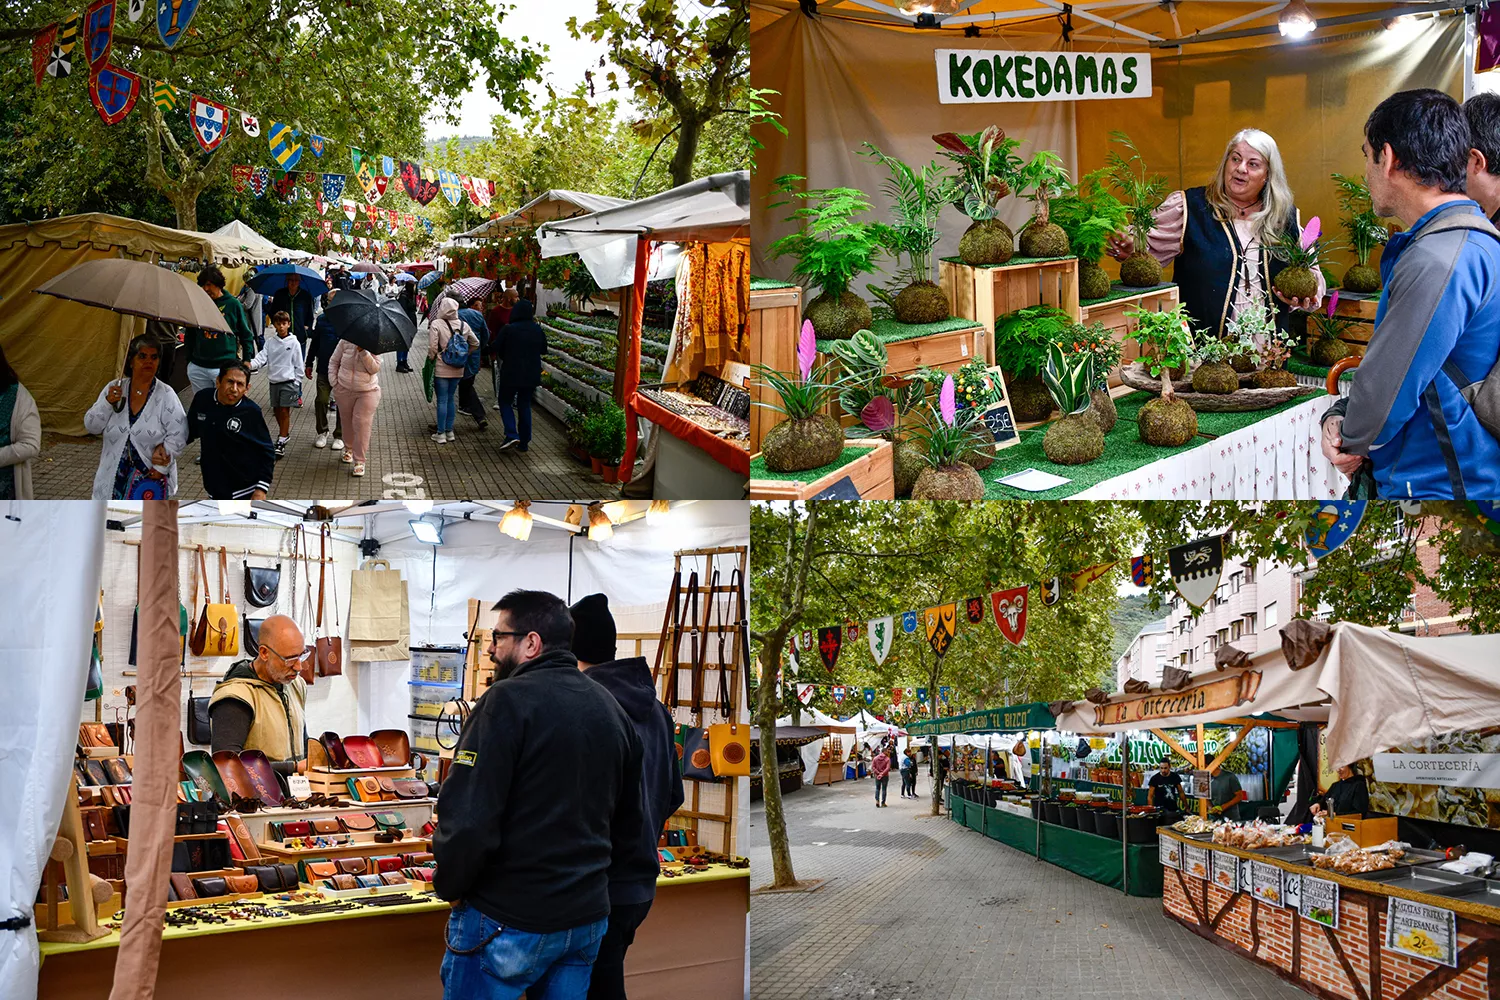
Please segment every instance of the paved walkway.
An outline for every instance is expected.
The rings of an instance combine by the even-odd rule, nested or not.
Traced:
[[[1160,899],[1133,898],[1032,858],[941,817],[929,817],[928,779],[919,778],[920,801],[899,799],[899,781],[893,780],[887,809],[874,808],[872,780],[804,788],[784,799],[797,877],[827,881],[813,893],[769,893],[752,896],[752,997],[758,1000],[979,1000],[1107,1000],[1267,1000],[1308,996],[1249,962],[1237,960],[1163,917]],[[770,861],[762,805],[752,809],[749,854],[756,887],[770,882]]]
[[[420,373],[427,346],[426,325],[421,326],[411,354],[414,373],[396,373],[395,354],[386,355],[380,377],[382,394],[363,478],[354,479],[332,448],[314,449],[313,383],[305,386],[305,407],[293,410],[287,456],[278,463],[271,496],[280,498],[357,500],[370,499],[612,499],[619,495],[619,486],[607,484],[568,454],[563,424],[538,407],[533,407],[533,437],[528,454],[497,450],[504,437],[489,372],[483,370],[475,384],[487,411],[488,427],[481,432],[473,418],[460,410],[455,424],[456,442],[440,445],[430,440],[430,427],[435,424],[435,405],[426,401]],[[100,456],[100,439],[68,437],[46,433],[40,457],[33,464],[34,487],[38,499],[88,498]],[[200,446],[194,441],[179,460],[179,499],[206,499],[195,458]],[[264,372],[252,376],[251,397],[262,406],[273,438],[278,431],[268,403],[269,384]],[[193,397],[190,389],[180,393],[185,409]]]

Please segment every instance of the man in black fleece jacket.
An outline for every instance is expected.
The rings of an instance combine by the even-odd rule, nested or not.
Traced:
[[[668,709],[660,702],[644,657],[616,659],[616,627],[604,593],[584,597],[571,608],[574,625],[573,650],[585,675],[605,688],[615,697],[635,728],[644,752],[641,778],[642,816],[633,851],[614,860],[609,870],[610,915],[608,929],[595,962],[587,1000],[625,1000],[624,956],[653,904],[659,868],[658,842],[667,820],[684,802],[683,785],[675,750],[675,725]]]
[[[635,851],[642,824],[640,794],[642,747],[633,727],[615,699],[580,673],[570,646],[574,626],[567,605],[553,594],[514,590],[495,605],[498,616],[488,653],[496,668],[496,681],[477,702],[464,729],[437,803],[438,827],[432,844],[437,863],[436,893],[457,904],[449,917],[442,973],[445,1000],[516,1000],[524,991],[530,1000],[577,1000],[584,997],[610,912],[609,873],[614,863]]]

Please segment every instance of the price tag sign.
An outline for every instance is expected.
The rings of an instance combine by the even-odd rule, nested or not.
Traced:
[[[1284,876],[1284,892],[1285,904],[1288,908],[1300,910],[1300,906],[1303,878],[1301,874],[1286,872]]]
[[[1457,941],[1455,913],[1391,896],[1388,901],[1386,947],[1393,951],[1452,967],[1457,967]]]
[[[1303,918],[1333,929],[1338,929],[1339,899],[1339,884],[1305,875],[1301,880],[1301,892],[1298,910]]]
[[[1164,868],[1182,869],[1180,849],[1182,845],[1175,839],[1159,834],[1159,853],[1160,861]]]
[[[290,775],[288,778],[288,787],[291,794],[294,798],[303,799],[309,797],[311,793],[311,788],[309,779],[304,775]]]
[[[1250,862],[1251,890],[1256,898],[1264,902],[1278,906],[1285,906],[1285,888],[1283,882],[1284,871],[1276,866],[1258,862]]]
[[[1210,852],[1206,847],[1183,844],[1182,849],[1182,870],[1192,877],[1205,880],[1209,878]]]
[[[1211,858],[1210,869],[1212,882],[1218,887],[1230,893],[1235,893],[1239,891],[1238,863],[1240,859],[1233,855],[1223,851],[1211,851]]]

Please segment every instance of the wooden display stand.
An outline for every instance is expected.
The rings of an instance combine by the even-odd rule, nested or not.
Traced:
[[[347,783],[348,779],[367,777],[399,779],[411,779],[417,776],[414,768],[408,766],[364,769],[345,769],[309,768],[306,775],[312,792],[338,796],[355,804],[373,809],[385,805],[396,805],[400,800],[388,800],[365,802],[355,799],[350,793]]]
[[[109,932],[99,926],[99,907],[110,903],[114,894],[107,883],[94,881],[88,869],[88,844],[78,803],[77,775],[72,775],[58,832],[44,869],[44,902],[36,908],[37,937],[41,941],[82,943],[106,936]],[[66,884],[68,897],[65,901],[71,917],[71,925],[60,917],[61,887]]]
[[[749,299],[750,307],[747,330],[748,356],[749,365],[763,365],[781,372],[797,371],[796,348],[802,313],[802,289],[798,286],[761,279],[752,279]],[[749,450],[753,453],[758,452],[765,434],[778,423],[785,419],[785,414],[754,403],[777,401],[775,393],[752,376],[749,387],[751,399]]]
[[[939,262],[939,283],[947,295],[952,315],[975,320],[984,329],[985,363],[992,366],[995,361],[993,335],[997,318],[1023,308],[1044,304],[1054,306],[1078,321],[1081,317],[1078,293],[1078,261],[1076,256],[993,266],[977,267],[965,264],[956,258],[945,258]]]
[[[490,687],[494,679],[492,666],[487,655],[492,629],[475,624],[474,635],[467,649],[467,667],[465,671],[463,699],[471,704]],[[620,632],[616,634],[617,654],[620,658],[635,656],[654,657],[659,637],[657,633]],[[470,599],[468,603],[468,622],[493,621],[493,613],[487,611],[495,602]],[[451,758],[452,750],[441,753]],[[624,647],[631,643],[629,651]],[[398,801],[388,805],[400,805]],[[448,733],[444,738],[452,738]]]
[[[852,480],[862,500],[894,500],[893,444],[882,439],[857,439],[846,441],[846,447],[868,447],[873,448],[851,462],[809,480],[751,480],[749,486],[751,499],[796,500],[813,498],[847,476]],[[808,470],[810,475],[818,470]]]
[[[952,371],[978,358],[993,358],[993,346],[989,343],[994,324],[987,328],[977,324],[900,340],[885,341],[888,361],[884,372],[891,377],[909,375],[922,368],[940,369]],[[836,376],[839,370],[836,356],[819,351],[815,363],[817,367],[834,361]],[[836,398],[830,401],[827,412],[838,418],[840,412]],[[878,334],[886,321],[877,320],[874,325]],[[794,360],[788,370],[794,371],[796,367]],[[955,313],[955,319],[967,318]]]
[[[1138,325],[1133,316],[1137,309],[1152,312],[1170,311],[1179,304],[1178,285],[1169,283],[1155,288],[1143,289],[1125,297],[1081,303],[1081,324],[1102,323],[1122,346],[1121,364],[1129,364],[1141,356],[1139,344],[1129,339]],[[1118,366],[1109,373],[1109,384],[1111,388],[1122,385]],[[1111,294],[1130,290],[1118,283],[1111,286]]]
[[[362,834],[372,839],[357,840],[340,847],[324,848],[292,849],[279,842],[262,842],[257,845],[263,855],[274,863],[295,863],[300,860],[336,860],[342,858],[366,857],[431,852],[431,840],[409,837],[400,841],[383,843],[373,840],[373,835]]]
[[[1382,293],[1355,293],[1340,291],[1338,304],[1335,309],[1336,316],[1359,320],[1358,324],[1352,327],[1339,338],[1349,346],[1352,354],[1362,356],[1366,350],[1373,332],[1376,314]]]

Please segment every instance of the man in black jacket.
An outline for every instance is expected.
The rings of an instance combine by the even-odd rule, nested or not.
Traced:
[[[438,801],[438,828],[432,844],[438,865],[434,888],[440,897],[457,903],[449,918],[442,972],[446,1000],[515,1000],[524,991],[530,1000],[576,1000],[587,994],[590,971],[606,929],[610,909],[609,874],[613,864],[635,852],[643,821],[640,795],[642,747],[633,727],[614,697],[580,673],[570,646],[574,626],[566,603],[550,593],[517,590],[494,605],[498,615],[488,654],[496,669],[496,681],[477,702],[465,726]]]
[[[520,299],[513,304],[509,323],[494,335],[491,352],[501,360],[498,387],[500,407],[506,439],[500,446],[502,450],[515,446],[519,452],[528,452],[531,435],[531,413],[534,390],[541,384],[541,360],[548,350],[545,331],[534,319],[534,303],[527,299]]]
[[[221,367],[215,385],[196,393],[188,410],[188,442],[201,438],[201,466],[205,491],[214,499],[264,499],[270,490],[275,464],[275,451],[262,411],[246,394],[249,383],[248,365],[236,360]]]
[[[633,852],[614,860],[609,870],[610,913],[608,927],[593,969],[587,1000],[627,1000],[624,982],[624,957],[654,900],[659,869],[659,840],[668,818],[684,803],[684,789],[675,749],[675,725],[668,709],[657,700],[657,692],[644,657],[616,660],[616,628],[605,594],[592,594],[571,606],[574,628],[572,648],[585,675],[611,692],[633,724],[642,746],[643,760],[641,775],[642,818]]]

